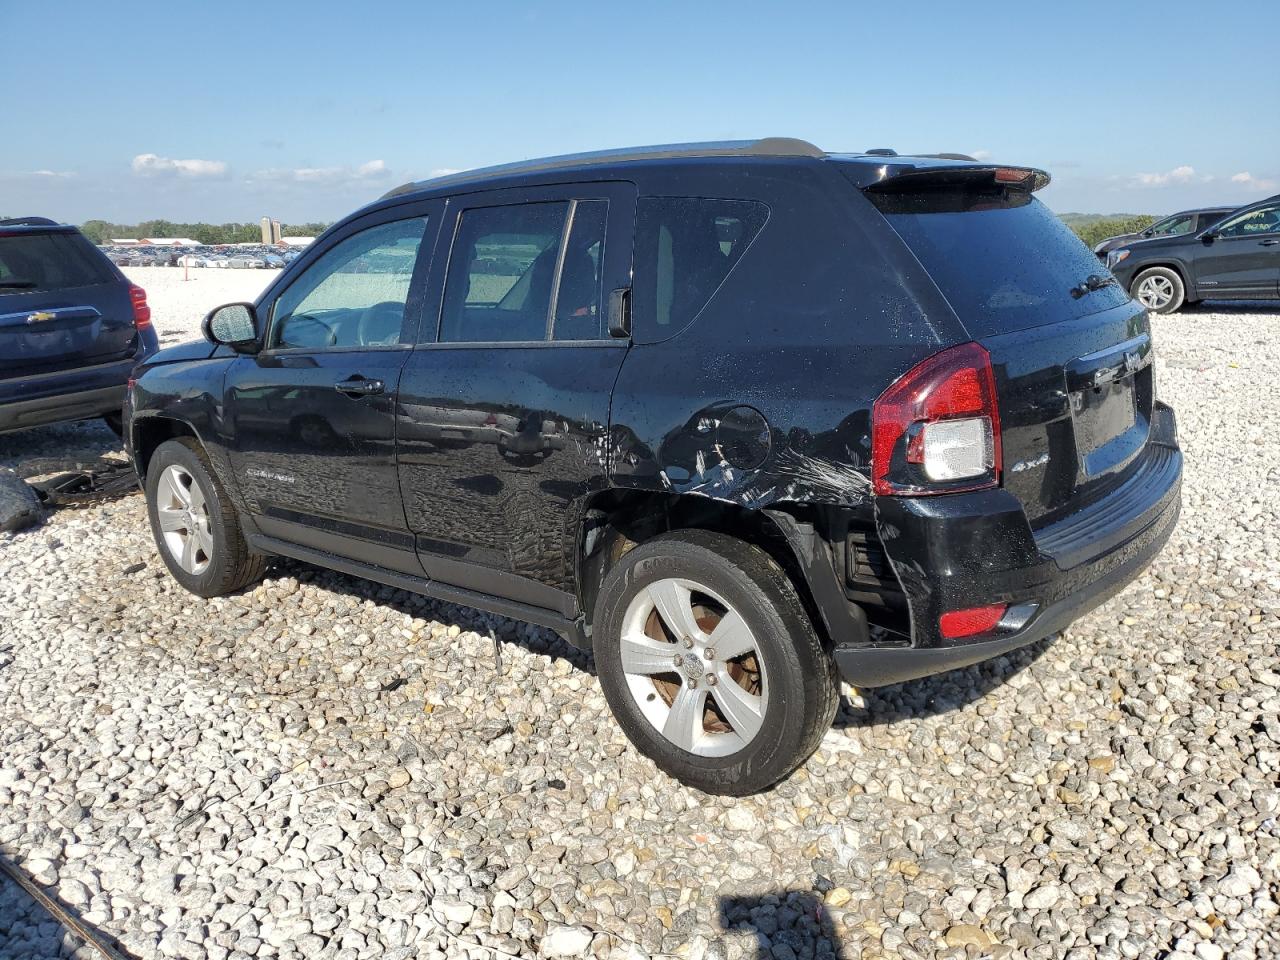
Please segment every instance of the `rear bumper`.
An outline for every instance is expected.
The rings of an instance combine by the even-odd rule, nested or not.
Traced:
[[[96,418],[112,411],[120,412],[127,387],[123,384],[28,400],[12,401],[0,407],[0,433],[60,422]]]
[[[123,360],[49,373],[0,380],[0,433],[60,422],[94,418],[110,412],[121,411],[128,379],[135,365],[155,351],[154,338],[149,350],[145,346],[133,357]]]
[[[1147,455],[1130,480],[1096,504],[1050,527],[1033,533],[1016,498],[1002,489],[944,498],[886,498],[877,507],[885,550],[907,597],[912,626],[910,646],[835,646],[834,657],[844,679],[857,687],[881,686],[967,666],[1056,634],[1082,615],[1105,602],[1136,578],[1169,538],[1179,517],[1182,462],[1170,408],[1159,406]],[[943,639],[937,627],[941,612],[999,602],[1009,603],[1010,610],[994,631],[961,641]]]

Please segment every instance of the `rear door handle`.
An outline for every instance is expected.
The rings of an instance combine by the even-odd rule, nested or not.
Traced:
[[[354,397],[383,394],[385,387],[385,382],[379,379],[369,379],[358,375],[342,381],[335,384],[335,390],[340,393]]]
[[[1271,246],[1275,245],[1280,244],[1280,239],[1270,239],[1266,240],[1260,241],[1260,245],[1267,246]]]

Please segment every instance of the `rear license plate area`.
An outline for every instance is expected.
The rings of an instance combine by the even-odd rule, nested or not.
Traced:
[[[1129,376],[1070,393],[1076,444],[1086,476],[1096,476],[1114,469],[1129,458],[1142,443],[1142,437],[1136,436],[1138,424],[1137,394],[1133,377]]]

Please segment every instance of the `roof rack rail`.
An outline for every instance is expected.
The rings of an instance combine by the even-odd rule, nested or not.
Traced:
[[[476,169],[422,181],[410,181],[388,192],[381,199],[387,199],[430,187],[455,185],[506,175],[527,174],[598,163],[615,163],[685,157],[824,157],[827,153],[808,141],[783,137],[768,137],[755,140],[704,142],[643,146],[588,152],[534,159]]]
[[[0,219],[0,226],[54,226],[58,225],[56,221],[45,217],[34,216]]]
[[[871,156],[877,156],[894,157],[899,156],[897,152],[891,148],[872,148],[865,151],[865,154]]]

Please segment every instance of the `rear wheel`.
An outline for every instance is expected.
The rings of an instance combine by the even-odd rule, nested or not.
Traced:
[[[1182,280],[1176,271],[1163,267],[1153,267],[1138,273],[1131,286],[1131,296],[1154,313],[1169,313],[1181,308],[1185,298],[1185,288]]]
[[[689,785],[712,794],[743,795],[765,789],[792,772],[815,750],[834,717],[839,692],[832,659],[827,655],[789,578],[766,553],[751,545],[717,533],[693,530],[666,534],[628,552],[604,580],[596,613],[594,652],[601,683],[614,715],[632,742],[664,771]]]
[[[146,489],[148,512],[158,550],[171,575],[187,590],[205,598],[231,593],[262,578],[268,558],[250,553],[242,532],[236,510],[209,466],[198,443],[188,437],[166,441],[157,448],[147,468]]]

